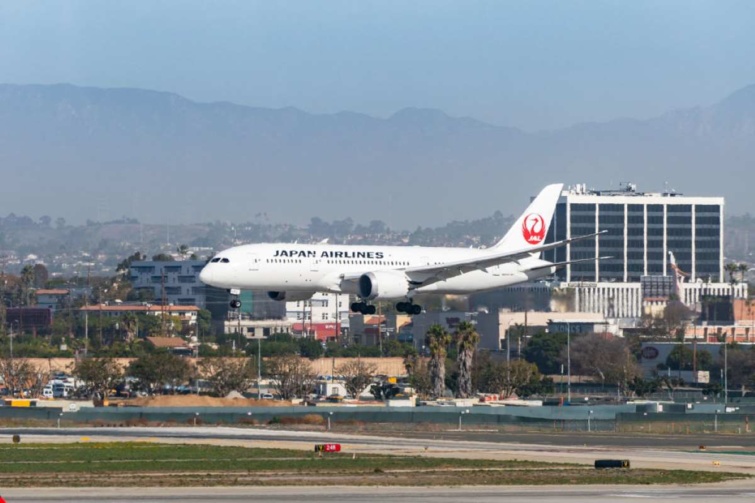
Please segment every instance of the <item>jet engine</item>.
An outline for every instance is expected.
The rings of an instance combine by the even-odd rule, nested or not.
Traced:
[[[277,301],[300,301],[309,300],[313,296],[315,292],[301,291],[288,292],[282,291],[268,291],[267,293],[270,299]]]
[[[408,279],[404,273],[399,271],[377,271],[364,274],[359,278],[358,284],[360,297],[366,300],[383,299],[392,299],[403,298],[407,296],[409,289]]]

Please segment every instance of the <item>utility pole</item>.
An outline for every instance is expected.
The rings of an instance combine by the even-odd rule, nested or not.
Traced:
[[[161,272],[161,289],[162,293],[161,298],[161,334],[164,338],[166,335],[166,303],[165,280],[165,270],[163,265]]]

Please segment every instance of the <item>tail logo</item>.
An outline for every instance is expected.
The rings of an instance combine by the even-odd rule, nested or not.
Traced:
[[[522,233],[524,238],[527,243],[534,245],[540,244],[544,240],[546,231],[545,221],[541,215],[533,213],[531,213],[524,218],[522,224]]]

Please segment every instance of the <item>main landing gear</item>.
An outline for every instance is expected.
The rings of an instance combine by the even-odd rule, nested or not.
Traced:
[[[369,305],[364,302],[355,302],[351,304],[351,311],[354,312],[360,313],[364,315],[371,315],[376,314],[376,307],[373,305]]]
[[[414,304],[411,302],[400,302],[396,304],[396,310],[399,312],[408,314],[413,315],[419,315],[422,311],[421,305]]]

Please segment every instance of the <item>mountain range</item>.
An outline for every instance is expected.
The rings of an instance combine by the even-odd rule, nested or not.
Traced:
[[[326,115],[311,114],[294,108],[268,109],[225,103],[197,103],[171,93],[134,89],[105,89],[67,85],[6,85],[0,85],[0,214],[16,213],[67,218],[69,222],[112,219],[126,215],[147,223],[228,222],[250,221],[254,216],[280,222],[304,223],[315,215],[329,220],[352,216],[356,221],[382,220],[395,228],[406,229],[489,215],[499,209],[505,214],[518,213],[543,185],[557,181],[599,188],[618,188],[620,181],[638,184],[640,191],[674,190],[691,195],[724,195],[727,199],[727,214],[753,212],[751,197],[755,173],[755,84],[737,91],[711,106],[672,111],[651,119],[619,119],[602,123],[585,123],[563,129],[532,133],[488,124],[469,118],[454,118],[434,109],[404,109],[385,119],[349,112]]]

